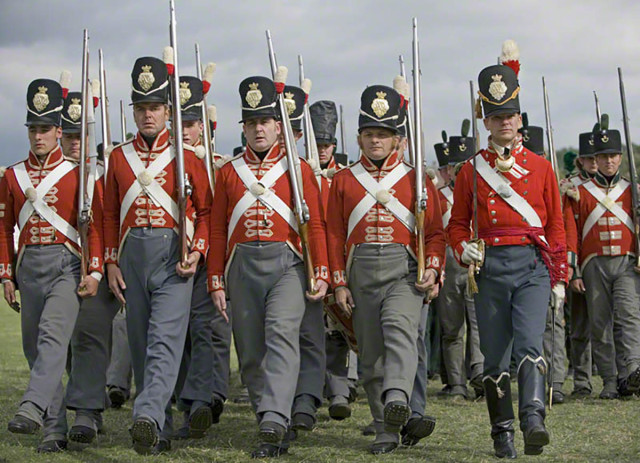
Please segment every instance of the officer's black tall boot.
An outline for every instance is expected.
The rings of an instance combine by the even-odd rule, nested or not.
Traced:
[[[511,395],[510,378],[508,373],[504,373],[497,378],[493,377],[485,377],[483,381],[488,409],[491,423],[491,434],[494,444],[495,456],[499,458],[505,458],[512,459],[516,458],[516,452],[514,444],[514,427],[513,429],[514,415]]]
[[[545,411],[545,383],[546,365],[543,358],[533,359],[528,356],[523,359],[519,367],[518,374],[519,400],[519,411],[520,427],[523,432],[526,455],[538,455],[542,453],[543,447],[549,443],[549,434],[544,425]]]

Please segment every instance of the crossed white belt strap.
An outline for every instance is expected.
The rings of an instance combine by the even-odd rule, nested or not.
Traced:
[[[445,197],[449,205],[452,206],[454,201],[453,197],[453,193],[449,187],[445,186],[440,190]],[[442,217],[443,223],[443,228],[446,228],[451,217],[451,207],[447,207],[449,208],[444,212]]]
[[[279,197],[269,189],[288,169],[287,159],[283,156],[259,181],[245,162],[244,157],[239,157],[231,161],[232,166],[247,189],[243,196],[234,207],[229,223],[227,241],[229,241],[240,219],[249,208],[258,200],[268,208],[273,210],[277,213],[298,233],[298,225],[296,217],[294,213],[289,206]],[[251,191],[251,186],[258,183],[264,187],[264,193],[259,195]]]
[[[631,184],[622,178],[615,187],[605,195],[603,191],[595,185],[593,181],[583,184],[584,188],[599,202],[586,219],[583,229],[582,236],[583,240],[592,228],[608,209],[612,213],[633,232],[634,228],[633,220],[616,202],[628,187]]]
[[[26,200],[19,214],[18,225],[21,232],[27,223],[31,215],[35,212],[70,240],[79,246],[80,240],[78,231],[47,204],[44,199],[48,192],[56,185],[59,180],[76,167],[74,163],[64,160],[40,182],[38,186],[34,187],[27,171],[25,162],[19,164],[14,167],[14,171],[19,186],[25,196],[27,188],[34,188],[37,193],[35,201]]]
[[[511,187],[507,179],[493,170],[489,163],[481,155],[477,155],[477,171],[493,190],[497,192],[512,208],[516,212],[522,216],[527,221],[531,227],[542,228],[541,220],[537,213],[530,204]]]
[[[161,207],[170,214],[176,223],[179,223],[179,211],[177,203],[172,198],[155,179],[158,174],[167,167],[176,156],[172,147],[167,147],[146,169],[144,166],[132,144],[122,146],[123,153],[126,160],[134,174],[136,179],[128,189],[123,199],[120,210],[120,226],[122,227],[125,219],[129,211],[136,199],[143,191],[153,201],[156,206]],[[189,240],[193,238],[194,230],[193,222],[188,216],[185,221]],[[141,181],[141,174],[146,171],[148,175],[146,180],[150,180],[149,185],[144,185]]]
[[[356,179],[363,187],[367,193],[354,208],[349,216],[347,240],[360,221],[378,201],[376,194],[380,191],[390,189],[407,174],[411,171],[411,167],[401,163],[389,172],[384,178],[377,182],[363,166],[360,162],[350,169]],[[415,232],[415,215],[408,209],[394,196],[387,203],[382,205],[411,232]]]

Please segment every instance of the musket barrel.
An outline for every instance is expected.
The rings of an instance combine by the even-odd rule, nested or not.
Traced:
[[[125,112],[123,100],[120,100],[120,118],[121,132],[122,142],[126,142],[127,138],[126,117]]]
[[[205,150],[205,164],[210,187],[212,192],[214,191],[215,173],[213,167],[213,162],[211,148],[211,135],[207,111],[206,96],[203,92],[203,99],[201,107],[201,118],[203,125],[202,143]],[[197,42],[195,45],[196,69],[196,77],[202,82],[202,69],[199,44]]]
[[[84,28],[83,35],[83,50],[81,80],[82,103],[81,116],[81,127],[80,146],[79,169],[78,198],[78,216],[77,221],[81,242],[81,278],[86,277],[87,243],[89,212],[86,208],[87,203],[86,199],[87,193],[87,171],[86,164],[88,147],[87,142],[88,117],[89,107],[92,102],[89,98],[89,79],[88,75],[89,61],[88,38],[88,30]]]
[[[478,206],[477,183],[477,174],[476,155],[479,150],[479,137],[476,113],[474,82],[469,80],[471,111],[472,129],[475,142],[475,151],[472,162],[473,166],[473,218],[472,227],[474,240],[478,240]]]
[[[410,163],[415,166],[416,162],[415,152],[413,139],[414,135],[414,131],[413,118],[411,111],[407,103],[407,111],[406,115],[407,119],[407,123],[406,130],[408,142],[408,147]],[[403,55],[399,55],[400,69],[400,75],[406,78],[405,66],[404,61]]]
[[[600,108],[599,99],[596,91],[594,89],[593,93],[594,95],[596,114],[597,118],[597,122],[600,123],[601,121],[601,112]]]
[[[341,103],[339,107],[340,111],[340,131],[341,143],[342,151],[345,155],[349,154],[347,152],[345,134],[345,127],[343,111],[343,106]]]
[[[555,147],[553,139],[553,131],[550,114],[549,102],[547,89],[546,84],[545,78],[543,75],[542,80],[544,100],[545,115],[546,125],[547,139],[549,151],[549,155],[550,161],[556,177],[557,182],[559,183],[559,175],[556,157]]]
[[[414,166],[415,174],[416,202],[415,208],[417,261],[418,265],[417,274],[417,281],[423,281],[425,274],[424,228],[424,218],[427,204],[426,187],[424,176],[424,156],[422,142],[421,92],[420,83],[421,72],[420,67],[419,47],[417,23],[417,18],[413,18],[413,101],[415,132],[413,132],[415,160]]]

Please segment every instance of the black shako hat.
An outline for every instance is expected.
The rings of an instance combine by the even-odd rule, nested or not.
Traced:
[[[61,125],[61,113],[64,104],[62,86],[57,82],[50,79],[36,79],[29,84],[27,91],[27,111],[26,126],[30,126],[41,125],[39,126],[52,125],[58,127]]]
[[[308,107],[317,144],[337,144],[337,140],[335,135],[338,121],[338,115],[336,106],[333,101],[323,100],[314,103]]]
[[[396,135],[398,132],[397,126],[399,115],[399,111],[401,103],[401,98],[398,92],[390,87],[382,85],[372,85],[364,90],[361,96],[361,102],[358,131],[361,132],[364,128],[375,127],[384,128],[390,130]]]
[[[142,57],[137,59],[131,72],[132,84],[132,89],[131,98],[132,104],[143,103],[157,103],[168,104],[169,96],[169,85],[167,65],[160,59],[153,57]]]
[[[193,121],[202,119],[203,91],[203,84],[201,80],[196,77],[190,76],[180,76],[180,84],[179,93],[181,109],[181,117],[183,121]]]
[[[276,108],[276,103],[277,95],[274,82],[270,78],[259,76],[245,78],[239,85],[239,93],[241,98],[242,116],[241,123],[249,119],[259,117],[271,117],[278,119]]]
[[[522,113],[522,119],[523,125],[519,130],[522,136],[522,142],[524,147],[540,156],[544,156],[544,131],[542,127],[534,126],[529,126],[527,113]]]
[[[438,163],[439,168],[446,167],[449,163],[449,158],[450,154],[448,138],[447,132],[443,130],[441,133],[442,139],[443,141],[434,145],[434,147]]]
[[[61,115],[61,122],[62,132],[68,134],[81,133],[82,103],[82,92],[69,92],[64,100],[64,104]]]
[[[519,96],[520,88],[516,74],[511,67],[504,65],[493,65],[483,69],[478,76],[479,95],[482,102],[484,118],[494,115],[520,113]]]
[[[619,130],[609,130],[609,118],[607,114],[603,114],[601,117],[601,124],[594,126],[593,137],[593,155],[604,154],[622,154],[622,149],[621,136]]]
[[[475,154],[475,138],[469,135],[470,127],[471,123],[469,119],[464,119],[461,128],[461,136],[451,136],[448,140],[448,150],[449,148],[448,161],[448,165],[456,165],[465,161]]]
[[[594,157],[594,131],[579,134],[579,150],[578,157]]]
[[[305,103],[307,98],[305,92],[300,87],[285,85],[283,93],[285,106],[292,128],[298,131],[302,131],[302,121]]]

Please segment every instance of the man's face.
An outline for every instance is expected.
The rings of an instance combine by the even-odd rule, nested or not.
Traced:
[[[513,114],[507,114],[493,115],[488,117],[483,120],[486,129],[490,132],[493,142],[504,147],[510,144],[516,137],[518,133],[518,129],[521,127],[522,121],[520,114],[515,113]]]
[[[333,155],[335,146],[334,144],[321,143],[317,145],[318,155],[320,164],[324,166],[330,163],[331,159]]]
[[[182,121],[182,128],[183,142],[192,146],[196,146],[199,142],[203,129],[203,123],[199,120],[192,121]]]
[[[57,146],[58,140],[62,135],[62,131],[60,127],[56,127],[52,125],[48,125],[44,126],[28,126],[28,135],[31,151],[37,156],[44,156],[48,154]]]
[[[598,170],[605,176],[611,176],[615,175],[618,171],[621,163],[622,158],[622,154],[599,154],[595,156],[595,157]]]
[[[81,140],[80,133],[62,133],[61,144],[62,150],[64,155],[77,161],[80,159],[80,142]]]
[[[147,137],[154,137],[160,133],[166,126],[166,124],[169,119],[169,107],[161,103],[147,102],[149,103],[138,103],[134,105],[134,118],[138,131],[143,135]]]
[[[598,171],[598,166],[596,162],[595,156],[590,156],[586,157],[580,157],[577,161],[581,163],[582,167],[583,170],[590,174],[594,174]]]
[[[249,145],[254,152],[264,152],[270,149],[277,140],[281,133],[281,124],[272,117],[259,117],[246,120],[243,125],[243,132]]]
[[[398,141],[398,137],[390,130],[378,127],[370,127],[362,130],[357,138],[359,146],[367,157],[372,160],[378,160],[385,159],[397,147]]]
[[[438,172],[443,181],[446,186],[450,183],[452,177],[450,175],[449,167],[448,165],[443,167],[439,167]]]

